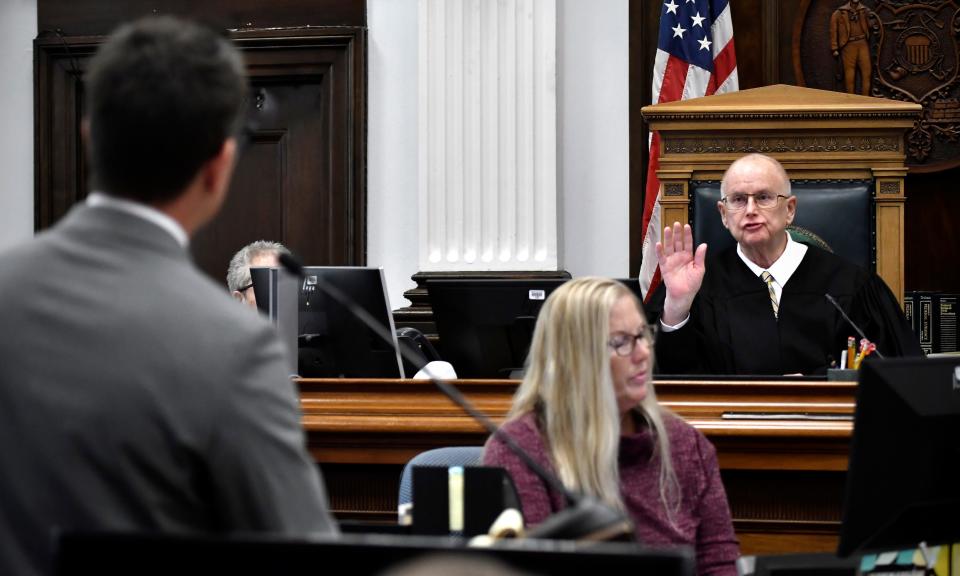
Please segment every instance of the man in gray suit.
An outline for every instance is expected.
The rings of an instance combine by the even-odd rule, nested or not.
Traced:
[[[38,574],[48,571],[57,530],[123,530],[223,532],[264,531],[293,534],[335,534],[321,478],[305,447],[294,386],[287,378],[285,352],[270,326],[256,314],[249,314],[195,268],[187,252],[188,237],[215,216],[224,200],[234,165],[246,89],[242,58],[226,39],[196,24],[165,17],[142,20],[117,30],[92,60],[88,73],[85,129],[96,191],[53,228],[24,245],[0,255],[0,557],[1,574]]]

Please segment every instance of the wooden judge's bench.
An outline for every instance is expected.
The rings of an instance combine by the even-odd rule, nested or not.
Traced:
[[[748,152],[761,152],[775,157],[786,167],[798,193],[798,212],[813,205],[813,189],[844,197],[850,188],[862,190],[864,208],[859,214],[830,208],[823,212],[842,215],[840,241],[852,235],[854,215],[868,247],[863,261],[883,278],[899,298],[903,295],[905,132],[918,117],[920,105],[789,86],[771,86],[734,93],[644,107],[643,117],[660,136],[661,223],[690,222],[696,230],[696,214],[716,215],[716,197],[698,209],[699,191],[717,183],[729,163]],[[660,401],[702,431],[714,443],[743,554],[836,550],[855,399],[856,383],[800,380],[667,380],[654,383]],[[395,522],[399,478],[403,464],[419,452],[436,447],[483,444],[488,434],[428,382],[405,380],[300,380],[303,418],[311,453],[322,466],[334,511],[342,518]],[[454,383],[480,409],[499,423],[506,416],[517,382],[500,380],[461,380]],[[432,324],[427,294],[418,275],[418,288],[407,293],[412,307],[394,313],[398,325],[414,325],[428,333]],[[830,231],[812,227],[813,232],[826,236]]]
[[[715,446],[743,554],[835,550],[838,533],[856,384],[852,382],[800,381],[686,381],[655,381],[659,401],[703,432]],[[342,519],[395,522],[399,480],[403,464],[419,452],[443,446],[483,445],[487,432],[427,381],[401,380],[305,379],[299,381],[304,426],[311,454],[321,466],[334,512]],[[453,383],[472,403],[499,423],[503,421],[518,382],[506,380],[460,380]]]

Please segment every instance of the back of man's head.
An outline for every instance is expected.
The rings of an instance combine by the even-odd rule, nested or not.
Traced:
[[[239,53],[225,37],[199,24],[166,16],[145,18],[118,28],[92,59],[87,78],[87,119],[89,123],[89,145],[94,187],[110,194],[150,204],[161,203],[177,197],[205,163],[219,152],[225,140],[236,133],[241,125],[246,89],[243,60]]]

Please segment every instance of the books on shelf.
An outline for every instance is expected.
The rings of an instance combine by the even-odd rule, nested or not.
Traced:
[[[904,311],[907,319],[911,324],[923,350],[926,354],[937,353],[951,353],[958,352],[957,319],[957,314],[960,309],[960,294],[939,292],[921,291],[905,292]]]

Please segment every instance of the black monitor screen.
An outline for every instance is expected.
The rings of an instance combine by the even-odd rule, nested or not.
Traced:
[[[427,280],[427,288],[438,332],[441,357],[452,364],[459,378],[504,378],[517,377],[524,366],[537,316],[547,296],[567,279],[471,279],[441,280]]]
[[[387,297],[382,270],[378,268],[352,267],[304,267],[305,279],[299,282],[297,322],[298,374],[304,377],[327,378],[345,377],[364,378],[399,378],[403,375],[395,339],[391,342],[385,342],[362,322],[356,315],[323,292],[317,284],[320,278],[353,300],[355,304],[389,330],[390,334],[395,334],[393,320]],[[258,292],[257,306],[261,306],[261,299]],[[258,282],[259,276],[253,275],[254,282]]]
[[[845,556],[854,552],[894,550],[916,547],[919,543],[938,544],[960,541],[960,358],[868,360],[861,369],[839,547],[838,553]]]
[[[54,573],[60,576],[95,574],[101,576],[137,574],[143,576],[178,574],[283,575],[323,574],[378,575],[402,562],[444,554],[456,554],[453,573],[497,573],[498,566],[468,569],[467,562],[493,558],[510,568],[532,574],[570,575],[595,574],[636,574],[666,576],[693,576],[694,560],[689,548],[649,549],[634,544],[598,542],[579,544],[575,542],[524,539],[502,540],[495,547],[466,547],[460,539],[377,534],[343,535],[338,538],[317,537],[309,540],[270,536],[249,536],[221,537],[197,535],[114,533],[66,533],[59,537]],[[451,573],[448,563],[427,573]]]

